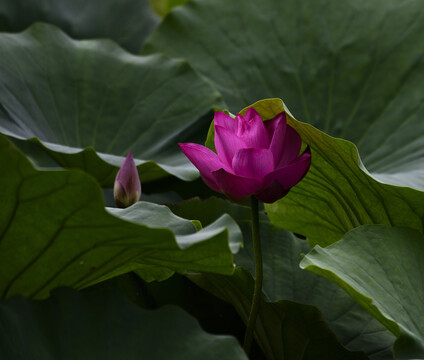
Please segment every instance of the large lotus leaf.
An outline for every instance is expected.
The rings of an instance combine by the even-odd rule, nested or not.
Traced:
[[[46,22],[59,26],[72,37],[77,39],[96,38],[111,38],[130,52],[138,53],[147,36],[151,33],[158,23],[158,19],[152,12],[148,0],[122,0],[118,2],[114,0],[75,0],[71,1],[63,0],[3,0],[0,4],[0,31],[13,32],[22,31],[35,22]]]
[[[422,260],[424,256],[424,238],[423,234],[411,229],[403,228],[391,228],[380,225],[368,225],[353,230],[337,243],[327,248],[316,247],[301,261],[301,266],[327,278],[345,289],[350,295],[376,318],[398,337],[394,345],[394,351],[397,359],[424,359],[424,266]]]
[[[332,135],[350,140],[357,144],[365,164],[370,171],[377,173],[381,180],[424,189],[424,90],[424,46],[419,46],[424,36],[424,8],[421,0],[402,1],[394,0],[269,0],[194,0],[169,14],[144,46],[144,53],[160,51],[179,58],[185,58],[222,93],[230,111],[234,112],[262,98],[277,97],[283,98],[297,119],[307,122]]]
[[[179,359],[192,360],[205,359],[241,360],[247,358],[236,339],[229,336],[219,336],[208,334],[202,329],[196,320],[177,307],[170,306],[154,311],[145,310],[136,306],[121,295],[111,291],[101,291],[84,294],[63,288],[54,291],[49,299],[41,301],[31,301],[16,296],[0,304],[0,358],[9,360],[22,359],[28,360],[85,359],[104,359],[117,360],[126,359],[175,360]]]
[[[208,236],[214,236],[222,231],[223,228],[228,228],[230,241],[229,245],[233,253],[237,253],[239,249],[241,241],[239,229],[236,223],[232,221],[222,213],[211,223],[201,231],[195,232],[197,228],[201,229],[203,225],[198,221],[189,221],[175,215],[167,207],[145,202],[140,202],[126,209],[108,208],[109,212],[126,220],[136,222],[140,224],[155,228],[162,228],[166,225],[167,228],[173,231],[180,247],[185,248],[195,243],[200,242]],[[170,277],[175,271],[162,265],[152,264],[147,264],[144,259],[140,262],[136,261],[138,268],[134,270],[138,275],[148,282],[156,280],[161,281]],[[202,251],[200,243],[196,251]],[[170,254],[175,262],[177,257]],[[205,246],[204,251],[208,252],[208,246]]]
[[[193,180],[199,174],[177,147],[177,143],[195,136],[202,121],[209,126],[210,118],[199,120],[218,100],[219,94],[195,73],[187,63],[181,60],[171,60],[159,55],[141,57],[128,54],[111,41],[74,41],[56,27],[43,24],[36,24],[22,34],[0,34],[0,108],[0,131],[10,136],[22,139],[31,139],[44,147],[58,163],[66,167],[81,168],[95,176],[103,185],[111,186],[117,171],[128,151],[132,150],[143,182],[163,177],[169,173],[185,180]]]
[[[306,242],[297,238],[290,233],[273,226],[263,214],[260,218],[260,227],[264,265],[263,293],[267,309],[282,309],[286,306],[307,321],[320,317],[316,309],[320,310],[328,325],[344,346],[350,350],[363,351],[373,360],[385,360],[393,358],[390,351],[395,337],[367,313],[339,287],[323,278],[299,269],[301,254],[309,252],[310,248]],[[246,297],[243,302],[237,301],[239,295],[232,290],[237,289],[246,295],[253,278],[243,270],[247,269],[253,274],[254,265],[251,233],[250,210],[247,206],[234,204],[220,199],[213,198],[203,201],[195,199],[170,207],[174,212],[183,217],[195,215],[204,224],[211,223],[222,211],[230,214],[238,223],[243,233],[244,241],[244,248],[236,254],[234,259],[238,270],[237,274],[231,277],[209,276],[190,277],[210,292],[232,303],[240,314],[248,312],[251,297]],[[269,330],[276,326],[275,319],[273,321],[262,319],[259,328],[261,345],[276,355],[281,344],[281,335],[269,340],[265,335],[273,332]],[[300,304],[313,305],[317,308],[304,307]],[[291,323],[293,331],[300,328]],[[287,336],[284,342],[291,342]],[[280,318],[277,323],[285,322]],[[290,302],[301,303],[296,305]],[[320,331],[316,327],[314,331]]]
[[[112,210],[117,216],[108,213],[103,206],[102,192],[95,180],[81,171],[36,171],[29,162],[4,136],[0,136],[0,186],[2,190],[2,205],[0,209],[0,298],[7,298],[17,293],[30,298],[41,298],[47,296],[50,290],[59,286],[68,286],[79,289],[108,278],[136,269],[141,266],[157,266],[179,271],[190,270],[231,274],[233,270],[232,248],[235,252],[241,241],[241,235],[236,224],[228,215],[224,215],[214,223],[197,232],[194,225],[189,221],[177,218],[162,206],[152,204],[140,203],[126,210],[118,211]],[[144,216],[147,210],[150,217]]]
[[[312,155],[311,167],[305,178],[291,189],[288,195],[272,204],[266,204],[265,208],[271,220],[275,225],[302,235],[306,236],[311,245],[318,244],[322,246],[327,246],[339,240],[348,231],[363,224],[384,224],[392,226],[404,226],[423,231],[424,208],[424,192],[404,187],[398,187],[378,182],[364,170],[361,164],[356,146],[348,141],[334,138],[322,132],[311,125],[297,121],[292,117],[280,99],[270,99],[257,102],[252,105],[262,116],[264,120],[269,119],[282,111],[286,111],[288,122],[302,137],[303,141],[311,147]]]

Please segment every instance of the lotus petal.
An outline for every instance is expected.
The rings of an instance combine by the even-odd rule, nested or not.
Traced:
[[[282,186],[277,180],[274,180],[274,182],[263,190],[255,194],[255,197],[259,200],[265,203],[272,203],[286,195],[289,191],[291,189],[287,189]]]
[[[238,137],[231,131],[226,128],[219,126],[215,126],[215,145],[219,159],[228,165],[228,167],[232,167],[232,161],[234,157],[238,150],[249,147],[244,141]]]
[[[212,174],[215,171],[221,168],[227,168],[227,166],[222,163],[214,152],[207,148],[201,145],[193,143],[180,143],[179,146],[183,152],[199,171],[206,185],[219,193],[220,189],[215,180]]]
[[[266,149],[249,148],[245,149],[240,149],[236,154],[233,159],[232,166],[234,173],[243,177],[247,177],[256,179],[260,181],[269,173],[274,170],[274,159],[273,155],[270,150]]]
[[[220,126],[229,130],[233,132],[235,132],[236,126],[236,120],[234,119],[230,116],[222,112],[217,111],[214,116],[214,126]]]
[[[306,174],[310,166],[311,160],[310,148],[308,147],[302,155],[293,162],[274,171],[266,176],[264,180],[265,185],[266,183],[272,184],[276,179],[285,189],[289,189],[298,183]]]
[[[214,179],[220,188],[222,193],[226,195],[230,198],[236,201],[240,201],[254,193],[259,190],[261,186],[261,182],[257,180],[243,177],[230,173],[223,169],[218,170],[213,172]]]
[[[274,157],[275,165],[276,166],[278,165],[283,154],[285,149],[285,138],[287,126],[286,118],[284,113],[280,113],[282,114],[277,115],[274,119],[270,120],[271,126],[267,127],[268,135],[270,130],[272,130],[272,135],[270,135],[271,141],[269,149],[272,153]]]
[[[246,143],[247,147],[256,148],[269,148],[270,140],[264,124],[260,116],[251,112],[249,115],[249,121],[247,121],[245,117],[243,122],[241,119],[238,123],[239,127],[237,130],[237,136],[239,137]]]

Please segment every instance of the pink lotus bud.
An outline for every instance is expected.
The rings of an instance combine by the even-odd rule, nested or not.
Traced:
[[[222,112],[216,112],[214,119],[216,153],[201,145],[192,143],[179,144],[182,151],[197,168],[205,183],[215,191],[223,193],[235,201],[240,201],[252,195],[262,202],[271,203],[286,195],[292,187],[296,184],[306,175],[311,163],[311,155],[309,147],[298,157],[301,146],[301,139],[298,133],[286,123],[286,116],[284,112],[279,114],[270,120],[264,122],[254,108],[249,108],[244,117],[238,114],[235,119]]]
[[[141,185],[137,169],[131,152],[129,152],[123,164],[117,174],[114,185],[114,195],[115,201],[118,207],[123,208],[129,207],[138,201],[141,195]]]

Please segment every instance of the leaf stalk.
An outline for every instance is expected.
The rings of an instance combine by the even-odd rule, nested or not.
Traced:
[[[261,248],[259,224],[259,206],[258,201],[253,195],[251,199],[252,233],[255,268],[255,277],[253,298],[249,316],[245,335],[243,348],[247,355],[249,354],[251,349],[256,321],[259,313],[262,295],[263,269],[262,253]]]

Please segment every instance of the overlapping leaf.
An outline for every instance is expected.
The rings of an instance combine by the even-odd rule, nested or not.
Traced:
[[[242,360],[247,358],[236,339],[229,336],[218,336],[205,333],[196,321],[180,309],[171,306],[154,311],[150,311],[139,308],[120,295],[109,290],[86,294],[81,294],[69,289],[58,289],[52,293],[52,297],[42,301],[29,301],[17,296],[0,304],[0,357],[8,360],[23,359],[29,360],[86,359],[134,360],[139,359],[161,360],[165,359],[208,360],[222,359],[227,360]]]
[[[89,0],[75,0],[71,1],[61,0],[33,0],[29,2],[24,0],[5,0],[0,3],[0,31],[15,32],[22,31],[36,22],[47,22],[60,27],[71,36],[78,39],[99,38],[111,38],[130,52],[138,53],[144,41],[157,25],[158,20],[151,10],[148,0],[122,0],[118,2],[113,0]]]
[[[312,306],[283,300],[271,303],[262,300],[255,329],[255,338],[266,355],[267,359],[274,360],[285,358],[300,360],[323,358],[337,360],[358,359],[363,360],[367,359],[366,355],[360,352],[356,353],[350,352],[343,347],[325,323],[319,311]],[[243,268],[237,268],[235,273],[232,277],[216,276],[189,276],[192,281],[233,305],[245,323],[247,323],[253,292],[253,280],[249,273]]]
[[[17,293],[30,298],[41,298],[47,296],[50,290],[59,286],[68,286],[80,288],[143,266],[153,266],[182,271],[187,270],[213,272],[229,274],[233,273],[232,250],[236,251],[241,241],[241,236],[237,226],[228,215],[224,215],[214,223],[198,232],[192,222],[172,216],[163,206],[140,203],[127,210],[113,212],[121,218],[109,214],[104,208],[101,190],[91,177],[79,171],[36,171],[29,162],[4,136],[0,136],[0,188],[2,192],[2,206],[0,210],[0,297],[5,299]]]
[[[424,357],[424,268],[422,260],[424,256],[424,237],[422,233],[406,228],[391,228],[379,225],[370,225],[357,228],[348,233],[342,240],[327,248],[315,247],[302,261],[301,266],[331,280],[343,288],[359,303],[398,337],[394,345],[394,351],[397,359],[420,359]]]
[[[31,139],[43,146],[57,162],[66,167],[81,168],[93,175],[105,186],[111,186],[116,173],[128,151],[132,149],[143,183],[171,174],[185,180],[192,180],[199,175],[195,169],[178,149],[177,143],[195,137],[200,126],[209,126],[210,118],[199,120],[219,99],[218,93],[195,73],[185,61],[171,60],[159,55],[141,57],[128,54],[110,41],[74,41],[54,26],[37,24],[21,34],[0,34],[0,108],[0,131],[10,136],[22,139]]]
[[[308,349],[303,358],[319,358],[317,351],[322,351],[321,358],[341,358],[350,356],[336,341],[330,329],[336,334],[341,344],[350,350],[363,351],[374,360],[385,360],[391,356],[391,347],[394,338],[387,330],[362,309],[340,288],[322,278],[301,270],[298,265],[301,259],[300,254],[311,250],[305,241],[298,239],[291,234],[271,225],[266,217],[262,215],[260,225],[264,263],[263,306],[264,311],[257,327],[257,339],[268,358],[281,358],[282,354],[290,358],[302,358],[299,349]],[[199,200],[192,200],[171,207],[173,211],[181,216],[188,217],[194,214],[205,224],[212,222],[219,213],[226,212],[236,219],[243,232],[244,248],[234,257],[237,268],[236,274],[231,277],[219,276],[190,276],[191,279],[209,291],[229,302],[235,307],[245,321],[250,308],[253,283],[252,276],[254,263],[251,236],[250,211],[249,207],[232,204],[227,201],[212,198],[203,202]],[[298,340],[291,339],[290,334],[300,335]],[[322,314],[329,327],[323,323]],[[297,316],[301,321],[291,321]],[[287,331],[282,334],[281,325]],[[334,345],[333,353],[328,349]]]
[[[365,165],[383,181],[424,190],[424,93],[422,85],[424,81],[424,49],[420,44],[424,35],[424,8],[421,0],[402,1],[390,0],[307,0],[300,3],[296,0],[194,0],[170,14],[152,35],[144,49],[144,54],[160,51],[179,58],[185,58],[222,93],[230,111],[234,112],[262,98],[279,97],[284,100],[297,119],[308,122],[333,136],[342,137],[357,144]]]

